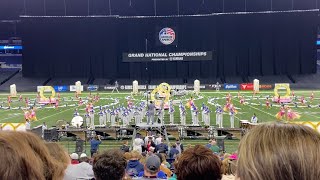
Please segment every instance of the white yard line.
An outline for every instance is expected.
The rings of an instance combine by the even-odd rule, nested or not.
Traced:
[[[244,106],[248,106],[259,111],[263,113],[271,116],[275,119],[276,119],[275,115],[272,114],[261,110],[248,104]],[[238,103],[240,105],[242,105],[238,102],[236,101],[232,101]]]
[[[298,111],[296,108],[295,111],[299,113],[301,116],[301,114],[305,114],[316,118],[319,119],[320,119],[320,117],[318,116],[312,115],[311,113],[307,114],[308,112],[305,113],[305,112]]]
[[[40,120],[37,121],[42,121],[43,120],[57,115],[67,111],[75,109],[74,108],[73,106],[72,108],[66,109],[62,111],[56,113],[45,117],[40,119]],[[59,120],[61,119],[56,119]]]

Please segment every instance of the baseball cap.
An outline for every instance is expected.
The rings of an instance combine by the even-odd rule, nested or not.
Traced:
[[[160,161],[159,157],[155,155],[150,155],[152,156],[147,157],[146,161],[146,165],[145,163],[147,169],[151,172],[157,172],[159,170],[160,166]]]
[[[80,158],[83,158],[88,156],[84,153],[83,152],[80,156]]]
[[[76,153],[72,153],[70,156],[71,159],[75,160],[79,159],[79,155]]]

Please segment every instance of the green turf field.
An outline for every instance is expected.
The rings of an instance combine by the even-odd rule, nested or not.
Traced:
[[[237,127],[239,124],[239,120],[250,120],[253,113],[257,115],[259,122],[276,121],[275,115],[279,110],[280,105],[273,102],[271,108],[267,109],[265,104],[267,96],[273,97],[273,91],[262,91],[253,97],[251,92],[240,91],[240,94],[245,97],[245,101],[244,105],[241,105],[237,97],[238,93],[237,91],[222,91],[218,92],[212,91],[202,92],[198,97],[196,96],[194,101],[199,109],[203,103],[209,107],[212,112],[211,115],[211,124],[214,125],[215,121],[215,114],[214,112],[217,104],[224,106],[226,101],[225,98],[226,94],[230,92],[233,97],[232,101],[238,112],[235,117],[236,122],[235,123]],[[36,111],[38,121],[32,123],[32,127],[42,124],[42,122],[46,122],[50,128],[50,126],[54,126],[58,120],[64,120],[68,122],[73,118],[74,109],[78,108],[81,116],[85,115],[85,105],[78,107],[78,100],[75,98],[73,93],[61,93],[61,100],[57,109],[52,106],[45,106],[41,109],[40,106],[36,105],[38,107]],[[302,117],[296,121],[320,121],[320,109],[318,105],[320,104],[320,91],[314,91],[314,101],[308,101],[312,91],[297,91],[296,89],[295,94],[298,98],[288,105]],[[16,99],[13,98],[13,102],[11,104],[11,109],[7,109],[8,106],[7,99],[8,94],[0,94],[0,103],[1,107],[0,112],[1,116],[0,123],[13,122],[17,123],[24,122],[24,116],[23,111],[18,107],[25,108],[25,101],[20,102]],[[130,92],[124,93],[125,92],[112,94],[109,92],[99,92],[101,100],[93,105],[97,106],[110,105],[118,98],[119,103],[113,106],[116,107],[127,104],[125,97],[129,96]],[[36,93],[22,93],[24,99],[27,96],[30,100],[32,106],[36,96]],[[175,104],[175,122],[180,124],[178,104]],[[224,127],[229,127],[229,116],[226,111],[223,116],[224,120]],[[173,99],[182,100],[184,105],[192,95],[180,97],[174,97]],[[134,103],[138,104],[141,101],[147,101],[141,96],[134,96]],[[304,96],[308,102],[303,106],[300,102],[300,96]],[[187,124],[191,124],[191,114],[189,110],[187,112]],[[84,99],[89,95],[86,91],[79,96]],[[165,114],[165,122],[169,123],[169,116],[167,112]],[[98,125],[98,115],[96,115],[95,121]],[[201,115],[199,115],[199,119],[201,119]]]
[[[275,115],[279,111],[280,105],[272,102],[272,107],[269,109],[266,108],[266,97],[273,97],[275,92],[271,91],[262,91],[253,97],[252,92],[240,91],[241,96],[245,96],[245,103],[242,105],[237,97],[238,95],[238,91],[222,91],[218,92],[214,91],[204,91],[198,96],[194,96],[194,102],[199,109],[203,103],[211,108],[211,125],[215,124],[215,112],[216,105],[224,106],[226,101],[226,94],[230,92],[232,96],[232,101],[238,112],[235,117],[235,124],[237,128],[239,125],[239,120],[250,120],[253,113],[256,113],[259,122],[267,122],[276,120]],[[57,109],[52,106],[45,106],[41,108],[36,104],[37,109],[36,112],[38,121],[32,122],[33,127],[40,125],[45,121],[49,127],[54,126],[58,120],[63,120],[70,122],[73,117],[74,110],[78,108],[81,116],[85,115],[85,105],[78,107],[78,100],[74,97],[74,93],[61,93],[61,100]],[[288,104],[293,110],[301,115],[300,119],[295,121],[320,121],[320,110],[319,106],[320,102],[320,91],[302,90],[294,90],[296,98],[292,103]],[[1,113],[0,123],[8,123],[6,122],[20,123],[24,122],[24,114],[21,108],[25,108],[25,101],[19,102],[17,97],[12,99],[11,108],[7,109],[8,106],[7,99],[8,94],[0,94],[0,115]],[[114,107],[125,106],[127,103],[126,97],[130,96],[130,92],[122,92],[113,94],[109,92],[99,92],[100,100],[94,104],[95,107],[107,105],[118,102]],[[230,140],[232,141],[226,141],[226,150],[229,152],[236,150],[239,141]],[[23,98],[28,97],[30,100],[30,107],[34,103],[36,96],[36,92],[30,92],[28,93],[21,93]],[[106,141],[102,147],[109,148],[120,146],[121,142],[115,141]],[[185,105],[192,95],[187,95],[180,97],[173,97],[172,100],[181,100]],[[208,141],[194,140],[185,140],[184,144],[206,144]],[[180,123],[178,103],[175,106],[175,122]],[[229,127],[229,116],[226,111],[223,116],[224,122],[224,127]],[[137,104],[147,100],[142,96],[134,96],[134,103]],[[66,141],[61,143],[71,151],[74,149],[74,143],[68,144],[68,146]],[[191,124],[191,114],[189,110],[187,112],[187,124]],[[308,102],[304,105],[300,103],[300,96],[304,96],[307,101]],[[86,99],[90,93],[84,92],[79,96],[83,99]],[[169,124],[169,116],[167,112],[165,114],[165,122]],[[310,101],[311,92],[314,92],[314,100]],[[95,123],[98,124],[98,114],[95,118]],[[201,115],[199,115],[199,119],[203,126],[201,119]],[[284,91],[279,94],[284,95]]]

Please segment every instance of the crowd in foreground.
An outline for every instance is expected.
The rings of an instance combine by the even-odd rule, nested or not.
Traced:
[[[167,162],[163,152],[155,151],[143,151],[141,154],[137,149],[129,152],[127,148],[123,147],[119,150],[112,150],[95,153],[92,158],[88,158],[84,153],[79,155],[75,153],[68,155],[66,151],[59,145],[55,143],[46,143],[34,134],[27,132],[20,132],[0,131],[0,179],[5,180],[41,180],[84,179],[107,180],[135,179],[150,180],[165,179],[176,180],[212,180],[231,179],[254,180],[318,180],[320,176],[320,134],[308,127],[292,124],[273,123],[271,124],[263,124],[254,128],[241,139],[237,155],[233,155],[222,160],[215,151],[215,142],[211,141],[207,146],[199,145],[187,148],[175,156],[174,162]],[[224,176],[226,165],[224,162],[227,158],[235,161],[235,177]]]

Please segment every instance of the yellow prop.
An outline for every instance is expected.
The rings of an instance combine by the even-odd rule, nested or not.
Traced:
[[[274,92],[275,96],[275,97],[279,97],[279,92],[278,94],[279,89],[286,89],[286,92],[285,97],[289,97],[291,92],[290,87],[290,85],[286,83],[284,84],[275,84]]]
[[[157,93],[161,96],[165,97],[164,101],[165,103],[169,101],[170,97],[171,88],[169,84],[165,83],[161,83],[160,85],[151,92],[151,100],[153,101],[157,100],[155,96]]]
[[[54,98],[56,93],[53,87],[51,86],[43,86],[40,90],[40,95],[41,99],[48,99],[45,95],[44,97],[44,92],[47,91],[51,91],[51,96],[50,97],[51,99]]]

